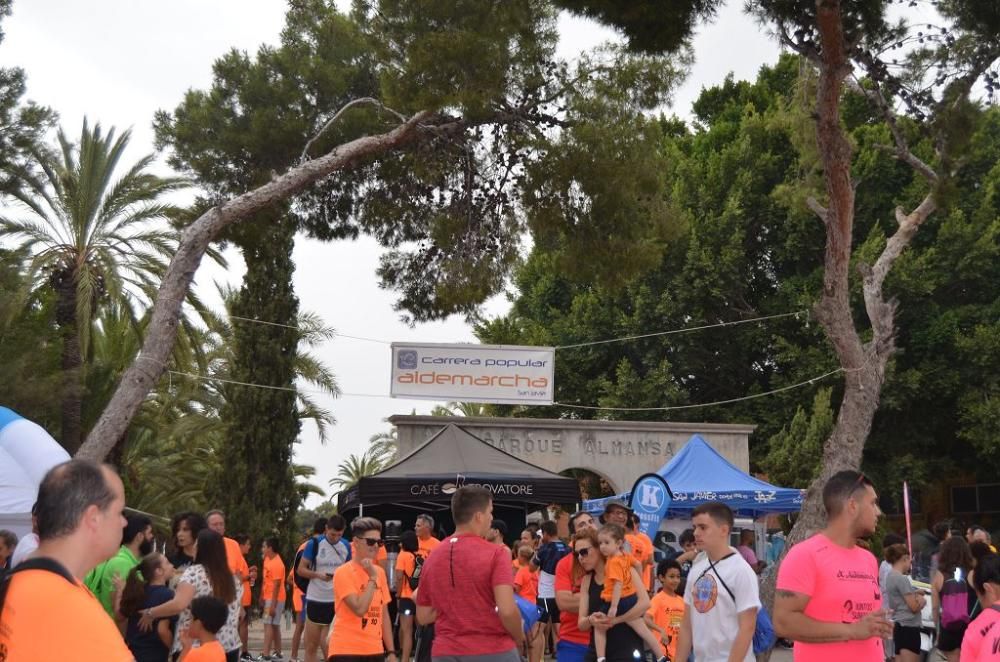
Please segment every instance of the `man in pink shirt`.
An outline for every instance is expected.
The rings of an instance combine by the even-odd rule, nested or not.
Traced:
[[[883,607],[878,580],[878,562],[872,554],[856,544],[857,539],[873,535],[880,513],[877,495],[870,480],[857,471],[841,471],[830,478],[822,492],[828,520],[826,529],[792,547],[779,568],[773,620],[777,635],[794,641],[794,661],[799,662],[883,662],[882,639],[892,637],[893,627]]]
[[[521,662],[520,647],[525,639],[520,612],[514,599],[510,554],[506,548],[487,542],[484,538],[491,528],[493,507],[491,491],[479,486],[466,486],[458,489],[452,497],[451,508],[456,532],[443,540],[430,554],[422,566],[419,589],[416,594],[417,620],[421,625],[435,623],[435,634],[431,654],[434,659],[445,658],[453,662],[472,656],[479,662]]]

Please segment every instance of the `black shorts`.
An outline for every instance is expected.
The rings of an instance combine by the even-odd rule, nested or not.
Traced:
[[[918,655],[921,655],[921,636],[920,627],[914,626],[904,626],[897,623],[894,625],[893,638],[894,648],[897,653],[903,650],[908,650]]]
[[[415,616],[416,611],[415,607],[416,607],[414,600],[407,598],[399,598],[397,604],[397,613],[401,616]]]
[[[961,627],[953,629],[940,628],[936,648],[942,652],[949,652],[960,649],[962,644],[967,625],[962,625]]]
[[[334,610],[335,603],[329,603],[317,602],[309,599],[306,603],[306,621],[324,626],[330,625],[333,620],[335,611]]]
[[[545,623],[551,623],[558,624],[560,619],[560,614],[555,598],[536,598],[536,605],[541,612],[541,616],[538,622]]]
[[[378,655],[357,656],[347,655],[334,655],[327,658],[328,662],[385,662],[386,657],[383,653]]]

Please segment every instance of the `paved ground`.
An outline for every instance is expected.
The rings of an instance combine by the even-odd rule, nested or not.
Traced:
[[[252,654],[257,655],[261,652],[263,641],[263,629],[259,620],[255,620],[251,625],[250,630],[250,650]],[[290,657],[292,636],[294,629],[290,622],[286,620],[283,624],[282,629],[282,652],[286,660]],[[777,649],[772,652],[771,659],[772,662],[792,662],[792,650]],[[298,656],[302,657],[301,651]]]

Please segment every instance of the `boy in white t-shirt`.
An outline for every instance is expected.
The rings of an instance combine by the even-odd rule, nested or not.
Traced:
[[[695,559],[689,572],[684,597],[686,607],[678,640],[677,660],[687,660],[693,645],[695,658],[699,662],[725,662],[729,660],[755,661],[752,644],[760,602],[757,575],[738,552],[730,546],[729,539],[734,520],[732,510],[723,503],[709,502],[694,509],[692,520],[696,544],[700,553]]]

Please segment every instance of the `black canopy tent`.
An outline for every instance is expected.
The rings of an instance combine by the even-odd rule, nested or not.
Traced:
[[[405,528],[410,528],[417,514],[427,512],[436,518],[439,530],[451,532],[450,499],[457,488],[466,485],[482,485],[494,494],[494,516],[505,521],[510,529],[510,537],[516,537],[525,520],[526,514],[553,504],[575,504],[581,500],[577,481],[538,467],[496,448],[457,425],[448,424],[417,449],[388,468],[374,475],[362,478],[350,489],[339,494],[338,511],[348,519],[361,514],[386,519],[402,520]]]

